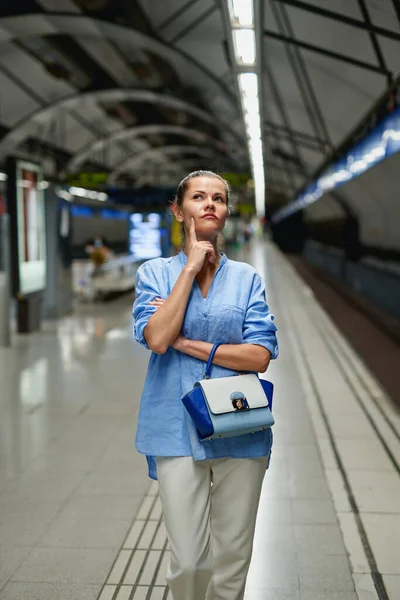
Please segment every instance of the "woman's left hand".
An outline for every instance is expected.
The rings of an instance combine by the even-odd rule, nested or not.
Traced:
[[[149,303],[151,306],[155,306],[158,310],[164,304],[165,300],[161,298],[155,298],[155,300],[149,302]]]

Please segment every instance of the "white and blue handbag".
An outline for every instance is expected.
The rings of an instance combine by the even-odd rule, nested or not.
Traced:
[[[211,351],[207,364],[204,379],[196,382],[193,389],[182,397],[182,401],[196,427],[200,440],[212,440],[222,438],[233,437],[257,432],[271,427],[274,423],[272,412],[273,384],[265,380],[260,380],[256,374],[235,375],[228,377],[211,379],[212,362],[215,352],[220,344],[216,342]]]

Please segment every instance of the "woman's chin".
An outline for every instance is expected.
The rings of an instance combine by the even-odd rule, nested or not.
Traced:
[[[218,230],[219,231],[213,230],[215,231],[206,230],[198,229],[200,230],[196,230],[196,235],[198,240],[207,241],[211,241],[211,242],[215,241],[218,236],[221,232]]]
[[[214,220],[209,219],[204,223],[200,223],[196,228],[196,234],[209,238],[218,236],[222,232],[222,228],[218,225],[216,223]]]

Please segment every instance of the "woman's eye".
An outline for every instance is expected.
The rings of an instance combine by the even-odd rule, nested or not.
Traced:
[[[220,197],[215,198],[216,201],[224,202],[224,198]]]

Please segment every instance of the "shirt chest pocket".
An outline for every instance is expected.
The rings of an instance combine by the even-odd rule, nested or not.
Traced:
[[[238,344],[243,342],[243,329],[245,312],[241,307],[230,304],[222,304],[219,313],[219,317],[217,330],[218,332],[218,341],[225,343]]]

